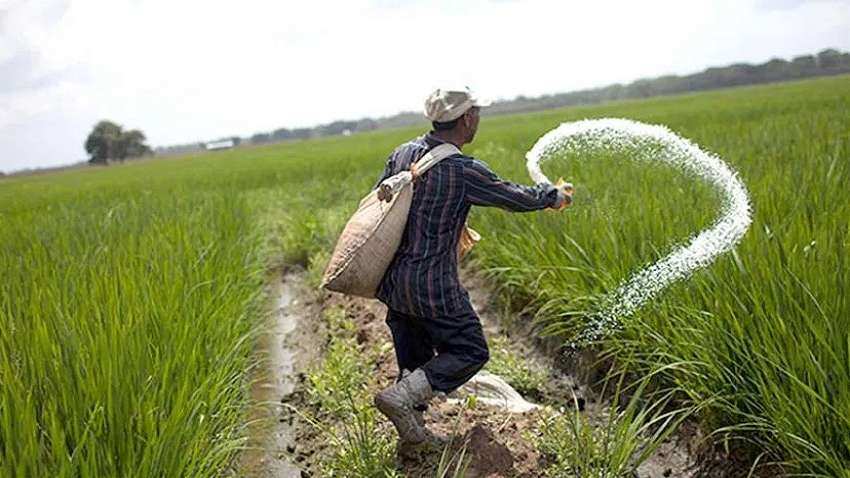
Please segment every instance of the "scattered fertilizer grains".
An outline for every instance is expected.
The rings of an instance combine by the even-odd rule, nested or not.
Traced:
[[[657,162],[676,168],[696,180],[706,182],[718,190],[721,196],[719,217],[709,229],[702,232],[660,260],[635,273],[605,299],[601,310],[592,314],[587,328],[579,334],[580,345],[599,340],[617,326],[618,322],[655,297],[671,283],[688,277],[694,270],[707,266],[719,255],[732,249],[743,236],[751,222],[751,208],[745,187],[734,172],[720,159],[703,151],[697,146],[662,126],[651,125],[623,119],[600,119],[565,123],[541,137],[526,156],[529,174],[536,183],[552,183],[540,170],[540,160],[570,152],[576,156],[591,155],[596,151],[620,156],[644,163]],[[661,190],[667,185],[659,183]]]
[[[378,176],[389,150],[426,129],[422,127],[237,149],[200,155],[0,179],[0,476],[217,476],[231,470],[244,439],[248,368],[257,364],[252,352],[257,328],[264,323],[264,271],[279,263],[302,263],[316,284],[341,227]],[[590,118],[622,118],[665,127],[727,163],[746,187],[753,207],[751,227],[736,246],[707,265],[657,293],[600,343],[636,373],[659,369],[658,380],[703,405],[701,423],[718,437],[744,438],[772,459],[787,460],[789,470],[814,476],[846,476],[850,465],[850,342],[850,303],[848,299],[850,240],[850,80],[839,77],[484,119],[475,143],[465,149],[508,179],[529,184],[524,155],[542,135],[564,123]],[[549,178],[562,177],[576,186],[574,205],[564,211],[520,214],[474,209],[469,224],[484,236],[470,257],[501,286],[502,299],[536,312],[545,330],[571,341],[623,282],[713,227],[738,204],[713,183],[697,180],[684,169],[639,159],[640,150],[601,150],[548,154],[539,166]]]

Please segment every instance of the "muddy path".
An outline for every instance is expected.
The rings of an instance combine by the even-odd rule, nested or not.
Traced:
[[[260,352],[265,358],[252,391],[255,400],[264,404],[252,412],[251,439],[242,460],[242,476],[263,477],[281,477],[322,476],[322,461],[333,447],[305,417],[319,411],[305,398],[306,372],[321,362],[329,332],[319,319],[326,310],[341,309],[356,326],[357,345],[380,352],[368,372],[373,377],[370,394],[392,384],[397,374],[395,358],[388,329],[384,323],[386,308],[376,301],[317,291],[305,285],[303,272],[285,274],[273,286],[276,299],[268,331],[260,340]],[[461,400],[434,400],[426,413],[426,423],[432,431],[453,438],[452,453],[463,452],[469,464],[465,477],[539,477],[547,459],[535,446],[541,420],[545,414],[571,408],[578,404],[588,416],[602,412],[608,404],[600,400],[556,364],[554,358],[540,349],[540,345],[521,324],[507,325],[484,280],[465,270],[463,281],[479,314],[493,352],[494,343],[534,369],[547,371],[546,390],[524,398],[545,406],[523,413],[511,413],[500,408],[478,405],[470,408]],[[693,457],[686,444],[675,439],[665,443],[637,470],[640,477],[696,476]],[[403,477],[433,477],[440,452],[398,459],[396,469]],[[374,433],[392,435],[391,425],[381,417]]]
[[[301,478],[301,467],[296,461],[297,432],[296,419],[291,408],[286,406],[304,378],[304,373],[320,356],[320,348],[316,342],[320,334],[317,321],[310,319],[320,313],[320,305],[316,300],[316,294],[305,284],[302,272],[277,273],[269,286],[272,299],[266,329],[259,338],[257,352],[261,359],[259,368],[252,372],[251,399],[257,404],[251,410],[249,416],[249,439],[241,459],[239,475],[257,478]]]

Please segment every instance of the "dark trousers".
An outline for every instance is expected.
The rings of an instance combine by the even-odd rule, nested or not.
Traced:
[[[465,383],[480,370],[489,359],[489,352],[480,321],[476,315],[468,314],[460,317],[444,318],[423,318],[402,313],[389,309],[386,322],[391,331],[400,372],[404,369],[411,371],[421,367],[425,373],[433,390],[450,393]]]

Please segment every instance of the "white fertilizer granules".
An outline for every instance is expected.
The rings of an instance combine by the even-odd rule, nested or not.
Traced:
[[[744,235],[751,222],[751,206],[746,189],[734,171],[718,157],[702,150],[692,142],[677,135],[664,126],[646,124],[624,119],[595,119],[564,123],[542,136],[526,155],[529,174],[535,182],[551,182],[540,170],[541,161],[558,154],[619,153],[638,161],[652,161],[664,163],[706,182],[719,191],[721,196],[720,215],[711,226],[690,239],[686,244],[678,246],[667,256],[634,274],[612,292],[603,303],[600,310],[590,317],[589,325],[577,339],[580,344],[601,339],[618,326],[620,321],[654,298],[671,283],[686,278],[695,270],[709,265],[715,258],[734,247]]]

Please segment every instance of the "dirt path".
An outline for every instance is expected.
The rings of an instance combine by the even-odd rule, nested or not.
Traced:
[[[283,277],[274,290],[277,300],[270,329],[260,342],[267,360],[253,389],[254,398],[267,404],[254,411],[251,443],[243,458],[244,475],[256,477],[282,477],[321,476],[320,462],[332,446],[292,408],[309,413],[311,405],[304,399],[305,375],[312,363],[317,365],[329,335],[319,320],[324,310],[343,309],[347,318],[356,323],[357,343],[365,348],[381,351],[374,365],[371,394],[391,384],[397,372],[388,329],[384,323],[386,308],[376,301],[310,290],[304,283],[303,274],[293,273]],[[598,403],[568,375],[558,371],[553,360],[536,349],[532,338],[520,332],[503,329],[485,283],[469,273],[464,273],[464,279],[475,307],[479,313],[489,341],[499,343],[526,363],[550,373],[551,388],[562,393],[545,393],[538,397],[525,397],[545,400],[549,407],[522,413],[511,413],[495,408],[479,405],[467,409],[460,401],[435,400],[426,414],[426,424],[435,432],[454,437],[453,453],[463,451],[470,462],[466,477],[538,477],[547,460],[534,445],[542,415],[560,407],[571,408],[574,394],[587,404],[587,413],[593,414],[607,405]],[[639,477],[693,476],[689,471],[692,460],[683,447],[672,442],[664,444],[658,452],[639,469]],[[398,461],[397,468],[404,477],[432,477],[440,454],[432,453]],[[375,433],[392,434],[389,423],[381,418]]]

